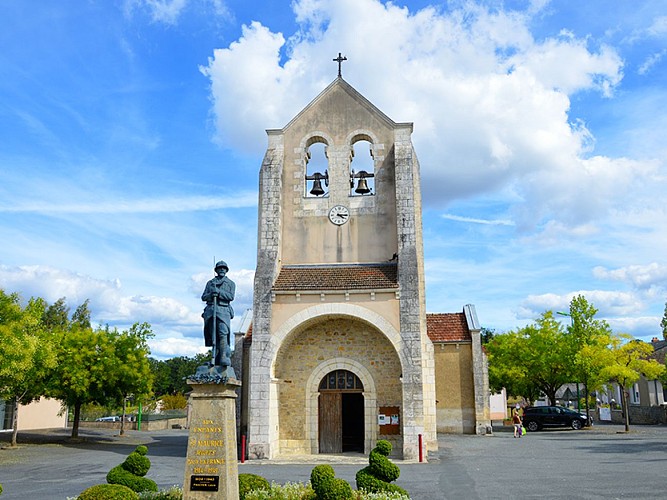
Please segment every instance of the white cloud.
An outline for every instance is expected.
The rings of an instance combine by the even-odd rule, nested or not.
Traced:
[[[149,345],[151,352],[151,356],[160,359],[166,359],[178,356],[194,357],[197,354],[207,353],[208,349],[203,344],[203,340],[199,342],[176,337],[165,337],[167,338],[153,339],[149,341]]]
[[[205,1],[199,0],[193,2],[190,0],[126,0],[125,8],[126,12],[130,12],[135,8],[142,8],[147,10],[151,14],[151,19],[155,22],[171,25],[177,24],[184,11],[188,8],[207,8],[210,6],[215,15],[222,17],[229,17],[229,12],[223,0],[209,0]]]
[[[167,325],[178,325],[186,329],[196,327],[201,324],[200,312],[194,312],[174,298],[155,296],[123,296],[121,282],[117,280],[103,280],[72,272],[47,266],[25,266],[13,267],[0,265],[0,287],[8,291],[19,291],[24,300],[34,297],[41,297],[51,304],[61,297],[66,297],[68,306],[73,310],[86,300],[90,300],[90,309],[94,323],[128,326],[136,322],[160,323]]]
[[[612,47],[590,50],[587,40],[564,34],[538,41],[529,32],[530,15],[545,7],[543,2],[533,3],[531,12],[493,11],[469,2],[447,13],[429,7],[417,12],[375,0],[308,0],[293,3],[301,31],[288,38],[256,22],[244,27],[242,36],[226,48],[216,49],[208,65],[200,70],[210,79],[218,142],[257,151],[267,142],[260,131],[267,127],[282,127],[336,75],[331,59],[341,48],[349,60],[343,65],[343,76],[395,121],[415,120],[414,140],[420,158],[425,203],[443,205],[453,200],[509,187],[518,195],[514,213],[520,230],[554,219],[568,226],[578,226],[607,215],[620,199],[627,201],[648,182],[655,164],[601,156],[587,157],[596,140],[583,122],[569,116],[571,94],[593,90],[610,97],[622,78],[622,60]]]
[[[649,35],[660,38],[667,35],[667,16],[656,16],[653,22],[647,31]]]
[[[30,202],[23,202],[0,205],[0,212],[13,213],[69,214],[111,214],[146,213],[169,213],[214,210],[230,208],[240,208],[257,206],[257,194],[253,192],[247,192],[225,197],[217,196],[200,196],[178,197],[147,199],[119,199],[106,201],[100,200],[88,203]]]
[[[515,226],[513,221],[505,219],[496,219],[492,220],[488,219],[483,219],[467,217],[450,214],[443,214],[440,216],[444,219],[462,222],[468,222],[476,224],[489,225]]]
[[[639,75],[646,75],[654,66],[660,62],[667,53],[667,50],[662,50],[662,51],[651,54],[639,67],[637,71]]]
[[[658,287],[662,289],[667,289],[667,265],[654,262],[647,265],[632,265],[615,269],[608,269],[599,265],[593,269],[593,276],[600,279],[619,281],[630,284],[637,289],[642,290],[646,290],[654,287]]]
[[[561,295],[550,293],[538,295],[529,295],[522,303],[516,315],[520,318],[536,318],[546,310],[568,312],[571,300],[578,295],[583,295],[589,303],[598,309],[598,316],[604,319],[607,315],[622,316],[636,313],[644,309],[645,305],[637,295],[631,292],[596,290],[580,290]]]

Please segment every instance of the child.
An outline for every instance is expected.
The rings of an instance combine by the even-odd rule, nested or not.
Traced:
[[[521,417],[519,413],[519,404],[512,410],[512,420],[514,427],[514,438],[518,437],[521,438],[522,436],[522,424]]]

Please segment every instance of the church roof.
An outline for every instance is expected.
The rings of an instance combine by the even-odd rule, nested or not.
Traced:
[[[398,288],[397,267],[396,263],[377,263],[371,264],[312,265],[303,265],[285,266],[281,269],[278,277],[273,287],[273,291],[298,291],[331,290],[380,289]]]
[[[433,313],[426,315],[427,327],[427,333],[432,342],[471,342],[471,335],[464,313]]]
[[[338,89],[344,92],[359,105],[363,107],[385,124],[388,128],[394,128],[397,126],[404,126],[408,125],[412,128],[412,123],[396,123],[386,115],[340,76],[333,81],[316,97],[297,114],[281,131],[287,130],[312,108],[316,106],[334,92]]]

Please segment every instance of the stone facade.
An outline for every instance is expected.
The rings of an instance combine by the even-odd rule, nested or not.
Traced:
[[[419,164],[411,141],[412,124],[394,122],[339,77],[282,129],[268,131],[268,145],[260,172],[257,270],[255,277],[252,335],[247,338],[243,365],[244,399],[240,425],[248,437],[248,458],[271,458],[283,455],[328,452],[336,446],[336,418],[342,418],[343,435],[351,423],[336,404],[354,404],[354,432],[363,431],[358,445],[368,454],[379,438],[391,440],[397,457],[413,460],[419,456],[419,443],[422,439],[424,454],[437,449],[436,407],[437,391],[434,346],[427,334]],[[473,395],[458,396],[456,405],[465,405],[466,424],[456,430],[478,430],[484,411],[478,401],[485,370],[472,367],[483,358],[477,329],[477,342],[470,342],[464,355],[474,361],[458,360],[445,365],[450,371],[458,362],[460,371],[467,370]],[[362,389],[333,388],[322,385],[334,372],[358,381]],[[372,169],[355,167],[355,145],[362,141],[369,145]],[[324,147],[327,165],[314,174],[310,155],[316,147]],[[360,190],[361,180],[372,180],[372,189]],[[362,394],[363,404],[358,399],[348,393]],[[450,419],[463,419],[461,411]]]

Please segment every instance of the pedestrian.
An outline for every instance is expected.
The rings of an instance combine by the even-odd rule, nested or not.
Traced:
[[[513,409],[512,414],[512,421],[514,428],[514,438],[518,437],[521,438],[522,436],[522,423],[521,416],[519,411],[521,407],[517,404],[515,408]]]

